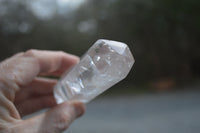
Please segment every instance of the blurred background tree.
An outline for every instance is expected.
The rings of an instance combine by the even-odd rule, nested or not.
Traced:
[[[199,79],[200,75],[200,24],[200,15],[199,0],[125,0],[78,0],[74,1],[66,0],[16,0],[10,1],[4,0],[0,0],[0,59],[2,60],[18,52],[30,49],[61,50],[81,56],[96,40],[102,38],[115,40],[124,42],[128,44],[134,55],[136,62],[132,71],[126,80],[122,82],[119,86],[143,86],[149,84],[158,89],[172,88],[176,85],[185,83],[190,84]]]

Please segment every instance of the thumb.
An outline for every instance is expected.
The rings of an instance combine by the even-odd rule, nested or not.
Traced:
[[[32,133],[47,133],[45,132],[52,133],[59,133],[67,129],[72,121],[84,114],[85,109],[84,104],[79,102],[65,102],[61,104],[60,104],[46,112],[34,117],[23,121],[24,131],[27,130],[27,132]]]

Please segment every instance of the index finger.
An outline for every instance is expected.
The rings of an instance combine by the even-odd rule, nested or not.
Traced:
[[[30,50],[26,52],[13,57],[1,63],[0,68],[0,79],[4,79],[8,81],[12,81],[18,85],[26,85],[32,81],[36,76],[40,74],[45,75],[55,75],[57,76],[61,74],[68,69],[77,63],[78,63],[79,59],[78,57],[73,55],[58,51],[48,51],[34,50]]]
[[[36,59],[38,61],[39,65],[39,74],[45,75],[49,75],[60,76],[60,74],[61,74],[72,66],[78,63],[79,61],[79,57],[76,56],[71,54],[65,53],[61,51],[47,51],[33,50],[29,50],[23,55],[26,57],[32,57]]]

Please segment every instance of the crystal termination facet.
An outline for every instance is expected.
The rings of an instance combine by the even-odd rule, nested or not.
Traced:
[[[126,77],[130,71],[135,61],[127,45],[121,42],[100,39],[86,52],[78,64],[73,67],[69,72],[65,73],[54,88],[54,95],[56,99],[57,103],[61,103],[65,101],[72,100],[77,100],[86,103],[90,101],[100,94],[106,90]]]

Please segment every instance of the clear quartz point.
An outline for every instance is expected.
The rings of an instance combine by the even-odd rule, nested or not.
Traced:
[[[57,103],[61,103],[65,101],[72,100],[77,100],[86,103],[88,102],[106,90],[126,77],[130,71],[135,61],[127,45],[123,43],[115,41],[107,40],[100,39],[87,51],[78,64],[74,66],[71,70],[65,73],[54,88],[54,95],[56,99]]]

